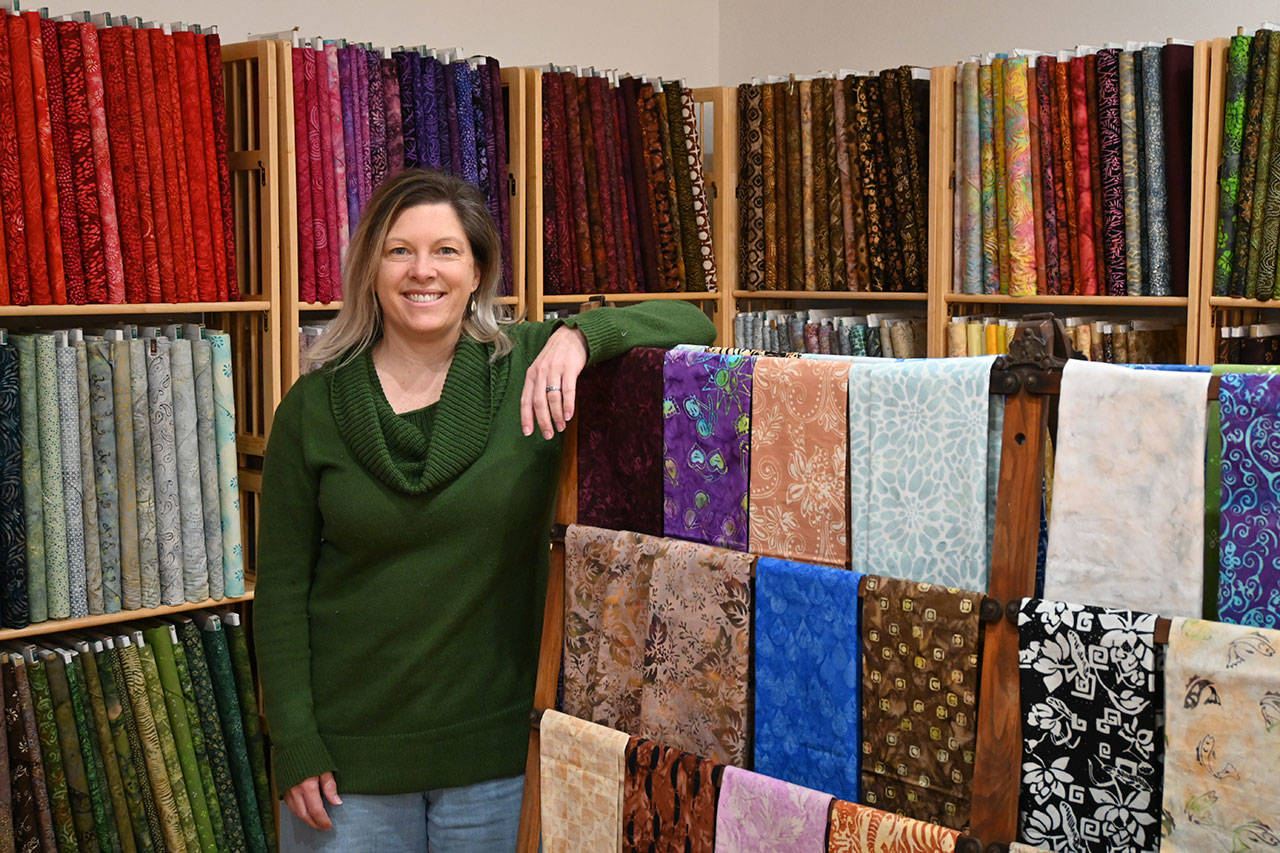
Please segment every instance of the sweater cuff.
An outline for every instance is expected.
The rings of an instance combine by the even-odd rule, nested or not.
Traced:
[[[282,797],[290,789],[304,780],[335,769],[335,764],[318,733],[311,733],[295,740],[286,745],[276,745],[272,752],[272,757],[278,794]]]
[[[588,364],[595,364],[615,358],[629,349],[624,340],[625,334],[615,323],[612,315],[615,309],[600,308],[575,315],[563,321],[565,325],[576,328],[584,334],[588,347]]]

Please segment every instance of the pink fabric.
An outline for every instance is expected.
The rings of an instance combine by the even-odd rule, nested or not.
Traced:
[[[347,167],[343,135],[340,78],[336,45],[331,43],[324,46],[328,81],[328,104],[330,124],[330,139],[334,170],[334,187],[330,198],[333,203],[330,213],[337,211],[338,236],[337,249],[340,258],[349,241],[349,219],[346,201],[346,171]],[[340,277],[335,275],[329,295],[321,293],[321,300],[325,302],[341,298],[342,289]]]
[[[308,144],[309,129],[307,91],[304,68],[304,54],[308,50],[294,47],[290,52],[292,76],[292,96],[293,100],[297,206],[299,298],[302,302],[314,302],[316,295],[316,253],[312,204],[313,179]]]
[[[833,796],[732,766],[725,766],[719,795],[716,823],[716,852],[721,853],[767,853],[784,850],[794,853],[825,853],[828,810]]]

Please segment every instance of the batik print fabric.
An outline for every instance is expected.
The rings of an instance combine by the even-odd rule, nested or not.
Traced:
[[[754,768],[757,772],[856,801],[859,789],[861,662],[859,573],[763,557],[756,565],[754,740]]]
[[[1060,398],[1054,493],[1050,517],[1045,597],[1082,600],[1107,606],[1132,607],[1169,616],[1198,616],[1202,607],[1204,463],[1208,373],[1142,370],[1073,360],[1064,369]]]
[[[980,644],[979,612],[984,595],[871,575],[866,578],[862,617],[863,713],[862,802],[875,807],[960,830],[967,826],[976,736],[976,711]]]
[[[848,367],[843,361],[761,358],[756,363],[753,377],[751,437],[750,520],[750,550],[757,554],[831,565],[846,565],[849,557],[847,502],[846,498],[848,426]]]
[[[1227,373],[1220,377],[1219,400],[1221,416],[1221,481],[1218,614],[1223,621],[1270,628],[1280,627],[1280,541],[1275,524],[1280,510],[1280,408],[1280,375]]]
[[[720,766],[710,760],[644,738],[632,737],[627,747],[623,800],[622,847],[623,852],[684,851],[688,853],[711,853],[715,848],[715,829],[718,789],[715,779]]]
[[[1272,783],[1280,751],[1280,632],[1192,619],[1175,619],[1171,624],[1165,670],[1165,704],[1167,715],[1161,850],[1165,852],[1280,848],[1280,795]]]
[[[664,534],[744,551],[748,545],[747,510],[750,455],[751,389],[755,357],[709,354],[678,350],[667,352],[663,363]]]
[[[987,589],[990,546],[986,518],[994,497],[988,470],[999,462],[999,436],[990,448],[987,428],[992,410],[989,391],[992,357],[909,360],[882,364],[858,362],[849,369],[849,476],[852,567],[860,572],[876,571],[897,577],[971,589]]]
[[[540,758],[541,838],[543,850],[549,853],[580,851],[584,853],[613,853],[619,849],[626,750],[630,738],[627,734],[548,709],[543,715],[539,726]]]
[[[715,849],[723,853],[770,853],[781,850],[797,853],[825,853],[828,809],[833,799],[831,795],[735,767],[726,767],[721,782],[716,818]]]
[[[1162,685],[1156,661],[1155,614],[1025,598],[1019,611],[1019,658],[1023,729],[1023,756],[1019,827],[1019,840],[1051,849],[1101,853],[1159,850],[1160,842]]]
[[[952,853],[960,833],[956,830],[894,814],[852,802],[837,800],[831,808],[827,850],[831,853]]]

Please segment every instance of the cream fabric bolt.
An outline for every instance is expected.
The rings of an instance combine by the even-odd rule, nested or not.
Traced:
[[[586,853],[612,853],[621,849],[623,778],[628,734],[551,710],[546,710],[540,724],[540,764],[542,847],[548,853],[567,851]]]

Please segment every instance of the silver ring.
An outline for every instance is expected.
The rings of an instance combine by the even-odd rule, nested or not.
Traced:
[[[560,386],[556,385],[547,385],[545,388],[546,393],[556,392],[560,390]]]

